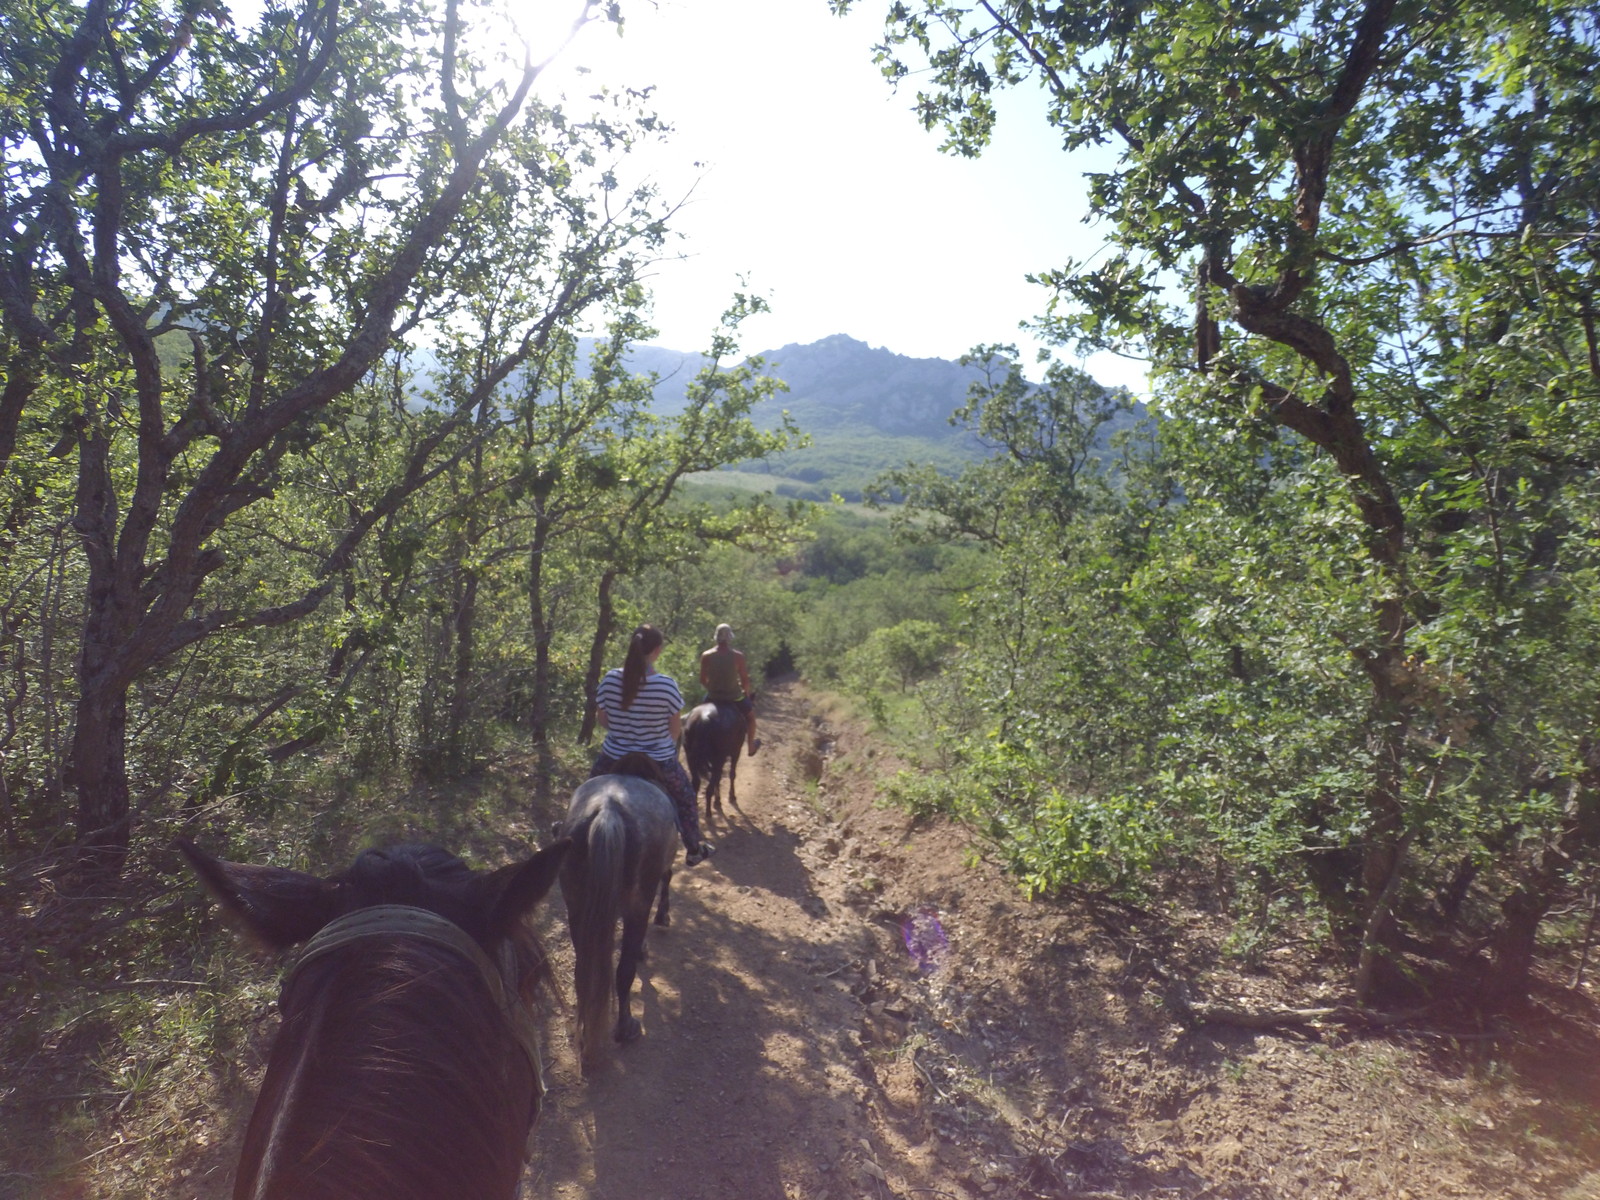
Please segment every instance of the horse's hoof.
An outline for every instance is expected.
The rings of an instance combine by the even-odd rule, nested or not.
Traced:
[[[615,1040],[619,1043],[625,1044],[639,1039],[642,1034],[642,1026],[637,1018],[628,1017],[619,1019],[614,1034]]]
[[[654,920],[655,925],[661,927],[668,927],[671,923],[669,914],[662,913],[657,915]]]

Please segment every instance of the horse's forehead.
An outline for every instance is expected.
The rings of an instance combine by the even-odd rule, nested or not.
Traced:
[[[461,898],[472,877],[472,871],[456,856],[435,846],[406,844],[364,851],[340,879],[353,907],[381,903],[404,903],[431,908],[450,906]]]
[[[389,846],[369,848],[359,854],[351,868],[352,873],[370,872],[374,873],[409,872],[426,876],[443,878],[469,875],[470,871],[462,860],[455,855],[437,846],[419,843],[404,843]]]

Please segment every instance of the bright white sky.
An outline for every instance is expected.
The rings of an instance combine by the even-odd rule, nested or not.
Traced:
[[[894,93],[871,59],[887,0],[861,0],[849,18],[835,18],[822,0],[625,0],[625,34],[601,24],[587,28],[542,82],[543,92],[580,98],[602,83],[636,88],[654,84],[656,108],[675,128],[667,153],[648,166],[668,197],[693,194],[675,221],[684,260],[661,262],[654,276],[656,343],[679,351],[703,348],[742,275],[750,290],[767,296],[773,311],[746,324],[743,347],[752,353],[842,333],[903,355],[954,359],[979,342],[1033,344],[1017,325],[1043,311],[1048,295],[1024,276],[1097,253],[1102,238],[1083,222],[1086,157],[1068,158],[1043,120],[1043,100],[1022,94],[1006,97],[995,144],[977,161],[940,154],[937,135],[923,130],[910,109],[915,85]],[[1141,366],[1097,355],[1085,365],[1100,381],[1145,391]],[[514,0],[526,17],[567,6],[548,0]]]

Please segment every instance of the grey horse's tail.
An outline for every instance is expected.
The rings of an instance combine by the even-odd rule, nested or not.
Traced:
[[[574,910],[577,920],[573,938],[575,949],[575,989],[577,994],[580,1053],[586,1061],[601,1049],[611,1014],[615,934],[626,871],[627,830],[624,814],[615,802],[602,798],[579,836],[584,846],[582,900]]]

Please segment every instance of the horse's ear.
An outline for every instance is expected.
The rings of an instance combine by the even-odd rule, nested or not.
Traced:
[[[473,906],[483,913],[492,934],[497,937],[507,935],[547,894],[557,879],[561,862],[572,841],[571,837],[564,837],[522,862],[505,866],[475,880],[473,886]]]
[[[182,837],[175,842],[210,894],[257,939],[272,949],[283,949],[310,938],[335,915],[337,885],[314,875],[288,869],[226,862],[210,855]]]

